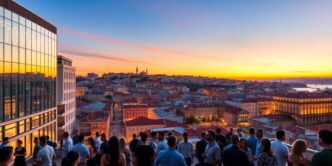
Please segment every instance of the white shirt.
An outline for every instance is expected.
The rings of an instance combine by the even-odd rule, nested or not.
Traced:
[[[99,151],[101,144],[102,143],[100,139],[98,138],[100,137],[95,137],[94,139],[95,145],[98,151]]]
[[[211,143],[208,143],[205,149],[205,154],[206,158],[205,158],[204,162],[209,164],[214,162],[217,161],[221,160],[221,152],[218,144],[215,141]]]
[[[179,153],[181,153],[184,157],[185,158],[192,158],[194,154],[194,152],[192,144],[188,142],[181,141],[178,145],[177,149]]]
[[[168,148],[168,145],[166,140],[164,139],[161,141],[160,141],[157,147],[157,151],[156,153],[157,155],[160,151],[165,150]]]
[[[45,166],[52,166],[52,162],[54,155],[55,157],[55,152],[53,148],[54,147],[48,146],[50,145],[46,145],[42,147],[39,151],[37,157],[37,161],[41,161],[42,164],[40,165]]]
[[[64,140],[65,141],[63,146],[62,149],[61,156],[62,158],[66,158],[69,151],[70,152],[73,148],[73,142],[71,138],[69,137]]]
[[[286,145],[283,144],[282,141],[278,140],[272,142],[271,148],[276,158],[278,166],[286,166],[286,157],[288,156],[289,152],[289,150]]]

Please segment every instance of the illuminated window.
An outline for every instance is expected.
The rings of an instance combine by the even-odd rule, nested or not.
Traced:
[[[16,128],[17,124],[16,123],[12,123],[5,126],[5,137],[10,137],[8,138],[13,137],[17,135],[17,129]]]

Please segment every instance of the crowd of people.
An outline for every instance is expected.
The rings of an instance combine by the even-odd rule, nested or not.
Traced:
[[[287,137],[282,129],[276,132],[276,140],[271,142],[270,139],[264,138],[263,130],[250,128],[248,138],[239,128],[235,133],[232,129],[225,135],[221,135],[221,129],[219,128],[215,131],[210,130],[201,134],[201,140],[196,143],[196,149],[189,139],[188,133],[183,133],[181,141],[177,140],[172,132],[151,132],[149,140],[147,133],[141,132],[138,136],[134,134],[131,142],[127,146],[126,139],[113,136],[108,140],[105,134],[96,133],[95,137],[89,137],[86,145],[84,136],[79,134],[77,129],[71,138],[68,132],[63,133],[63,138],[60,143],[62,161],[60,166],[189,166],[194,164],[194,158],[198,159],[194,165],[201,166],[272,166],[303,166],[307,165],[314,166],[332,166],[332,132],[328,130],[323,130],[319,131],[319,143],[323,150],[315,154],[311,159],[306,157],[307,145],[304,140],[299,139],[294,142],[290,153],[287,146],[283,143]],[[33,165],[40,166],[52,166],[56,165],[55,161],[56,155],[55,153],[56,143],[49,140],[47,136],[42,136],[38,138],[34,138],[34,147],[32,157]],[[0,148],[0,166],[9,166],[12,162],[16,166],[22,166],[26,165],[25,157],[26,155],[26,150],[22,145],[22,141],[17,139],[17,146],[14,150],[9,144],[9,138],[4,138]],[[12,156],[15,156],[14,161]]]

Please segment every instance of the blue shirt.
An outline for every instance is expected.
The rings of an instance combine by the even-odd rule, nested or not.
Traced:
[[[73,148],[73,142],[71,138],[69,137],[64,140],[64,144],[62,148],[61,158],[62,156],[62,158],[66,158],[69,151],[70,152]]]
[[[258,141],[256,147],[256,156],[260,156],[259,155],[261,152],[261,140],[258,139]]]
[[[157,146],[157,149],[156,154],[157,154],[161,151],[166,150],[168,147],[167,141],[164,139],[162,141],[161,140]]]
[[[80,157],[80,163],[87,163],[87,159],[90,154],[89,155],[89,150],[86,145],[82,144],[83,143],[79,143],[77,144],[73,147],[73,151],[75,151],[79,153]]]
[[[169,148],[166,150],[164,150],[158,153],[156,160],[155,158],[154,166],[186,166],[186,164],[183,155],[182,155],[174,149],[173,148]]]
[[[255,135],[251,135],[247,140],[248,146],[250,149],[252,153],[252,155],[254,155],[256,151],[256,147],[257,145],[258,139]]]

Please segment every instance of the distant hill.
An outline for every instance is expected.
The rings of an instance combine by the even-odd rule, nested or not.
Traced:
[[[293,78],[291,79],[281,79],[282,82],[294,82],[308,84],[332,84],[332,78]]]

